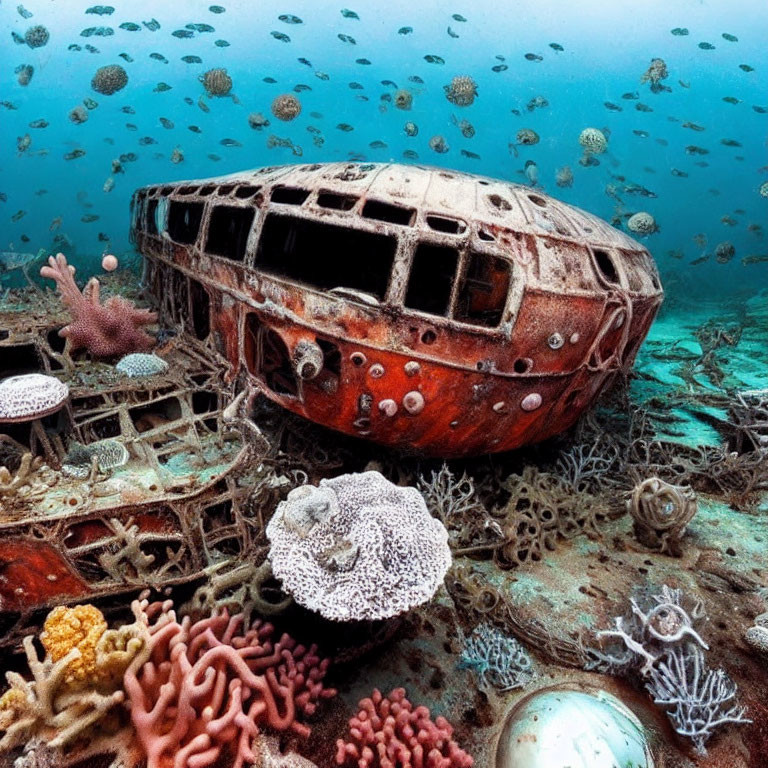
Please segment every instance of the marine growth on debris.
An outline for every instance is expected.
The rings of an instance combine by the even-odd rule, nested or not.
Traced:
[[[636,486],[628,503],[628,509],[633,520],[635,532],[640,542],[649,547],[674,556],[682,555],[681,540],[688,524],[697,512],[697,504],[695,494],[690,487],[675,486],[655,477],[644,480]]]
[[[746,716],[746,708],[735,703],[737,690],[734,682],[723,669],[713,670],[707,666],[704,653],[709,647],[695,628],[695,623],[703,618],[703,607],[699,601],[690,608],[685,607],[682,591],[664,585],[659,594],[650,597],[650,607],[643,609],[635,598],[630,600],[632,614],[629,618],[616,617],[615,629],[598,632],[598,637],[617,639],[622,646],[605,652],[592,650],[592,668],[611,672],[638,673],[656,704],[664,709],[677,733],[690,739],[699,755],[706,755],[706,744],[715,730],[725,725],[751,722]]]

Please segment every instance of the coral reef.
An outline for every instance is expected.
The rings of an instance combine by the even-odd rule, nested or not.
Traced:
[[[128,76],[125,70],[122,66],[113,64],[98,68],[91,81],[91,85],[92,89],[104,95],[111,95],[123,89],[128,84]]]
[[[677,487],[655,477],[644,480],[636,486],[628,503],[628,510],[634,522],[634,530],[639,541],[646,546],[677,557],[681,556],[681,540],[689,523],[697,512],[696,496],[690,487]]]
[[[271,105],[272,114],[279,119],[283,121],[290,121],[296,118],[301,113],[301,103],[293,94],[282,94],[274,99]]]
[[[416,489],[396,486],[375,470],[321,480],[319,487],[305,486],[292,490],[278,507],[265,532],[271,544],[269,554],[275,575],[298,603],[328,618],[341,621],[381,619],[397,615],[429,600],[439,587],[451,562],[446,530],[440,522],[429,515],[423,498]]]
[[[722,669],[712,670],[706,667],[703,651],[709,648],[694,627],[694,622],[703,616],[702,604],[696,603],[690,612],[684,608],[682,591],[664,585],[660,593],[652,597],[652,606],[644,612],[635,600],[631,599],[632,616],[627,620],[620,616],[615,619],[616,630],[599,631],[598,637],[618,638],[625,648],[620,653],[591,650],[591,667],[627,673],[636,669],[644,680],[646,688],[658,706],[664,707],[677,733],[691,739],[697,752],[702,755],[706,754],[705,745],[716,728],[724,724],[750,722],[745,716],[745,708],[730,703],[736,696],[736,685]]]
[[[474,670],[483,688],[494,688],[502,692],[525,686],[532,680],[534,674],[531,660],[524,648],[513,638],[506,635],[491,624],[485,623],[477,627],[465,644],[461,657],[460,667]]]
[[[715,729],[726,724],[752,722],[745,717],[745,708],[731,703],[737,692],[736,685],[722,669],[712,670],[706,668],[703,651],[693,643],[686,646],[674,645],[650,671],[646,687],[658,706],[666,708],[668,716],[678,734],[691,739],[698,755],[707,754],[705,746]]]
[[[442,716],[432,722],[428,708],[421,706],[415,708],[407,698],[405,688],[397,688],[384,697],[379,690],[374,690],[371,696],[360,701],[358,714],[350,719],[348,741],[337,740],[336,765],[354,765],[360,768],[470,768],[474,763],[473,759],[452,740],[453,728]]]
[[[74,648],[78,649],[79,655],[68,664],[63,680],[64,684],[81,683],[93,677],[96,665],[96,644],[107,629],[107,624],[102,613],[92,605],[85,604],[71,608],[60,606],[54,609],[47,617],[40,639],[44,649],[53,662],[58,662]]]
[[[70,476],[84,478],[92,474],[94,463],[97,470],[106,473],[127,463],[129,459],[129,452],[121,442],[111,439],[105,439],[85,446],[75,441],[71,442],[61,470]]]
[[[212,68],[204,73],[200,79],[208,95],[213,96],[225,96],[229,94],[232,88],[233,82],[225,68]]]
[[[25,374],[7,378],[0,382],[0,422],[16,422],[39,418],[55,412],[61,408],[69,396],[69,389],[67,385],[54,377],[41,374]]]
[[[449,543],[452,549],[462,546],[463,538],[461,532],[467,522],[478,519],[482,516],[485,520],[483,526],[490,526],[494,524],[488,517],[485,509],[477,495],[472,478],[465,472],[457,479],[445,461],[437,472],[432,471],[429,481],[423,475],[419,476],[417,486],[425,500],[428,510],[443,523],[449,534]],[[500,537],[502,533],[497,524],[496,533]]]
[[[477,96],[477,85],[471,76],[455,76],[449,85],[443,86],[448,101],[457,106],[461,107],[470,106],[474,101]]]
[[[110,631],[99,610],[87,605],[74,608],[56,608],[48,617],[41,640],[46,650],[44,660],[39,659],[33,636],[24,637],[23,645],[32,679],[28,681],[16,672],[5,673],[10,687],[0,699],[0,731],[4,731],[0,744],[0,753],[23,745],[30,750],[39,742],[53,748],[65,747],[101,721],[113,707],[123,701],[122,678],[124,672],[133,661],[141,662],[146,658],[148,634],[141,622],[135,622]]]
[[[497,625],[529,646],[536,648],[539,656],[557,665],[582,668],[588,663],[589,657],[584,647],[584,638],[574,631],[568,636],[556,634],[550,625],[540,618],[525,619],[506,591],[502,592],[495,586],[476,568],[463,562],[453,566],[446,578],[448,590],[460,614],[468,621],[476,621],[478,616]]]
[[[242,615],[231,616],[225,611],[193,623],[188,617],[178,621],[171,601],[150,604],[145,599],[135,606],[150,636],[148,659],[136,659],[125,672],[124,684],[138,741],[147,759],[147,768],[188,765],[203,768],[214,765],[222,753],[231,749],[234,768],[255,762],[264,727],[305,737],[311,730],[299,718],[313,714],[319,701],[335,695],[335,690],[324,687],[323,681],[329,662],[318,657],[316,646],[306,647],[298,644],[287,635],[273,642],[274,627],[258,621],[246,626]]]
[[[596,498],[573,489],[563,480],[553,474],[541,472],[533,465],[527,465],[521,474],[511,474],[499,484],[507,501],[490,508],[486,517],[474,514],[464,516],[462,528],[454,523],[454,555],[491,555],[495,563],[504,569],[517,567],[526,562],[541,560],[544,550],[555,550],[558,538],[570,539],[582,534],[595,538],[599,536],[598,523],[608,515],[608,509]]]
[[[60,330],[59,335],[66,339],[69,350],[74,351],[83,347],[96,358],[107,358],[124,355],[151,347],[155,341],[141,328],[154,322],[157,316],[148,310],[138,309],[128,300],[118,296],[111,297],[104,304],[100,304],[100,284],[96,278],[91,278],[81,293],[75,284],[72,267],[68,266],[66,257],[61,253],[54,257],[49,257],[49,265],[41,268],[41,275],[56,282],[63,303],[72,313],[72,322]]]
[[[9,497],[15,495],[20,488],[29,482],[31,475],[42,465],[42,459],[39,457],[33,457],[31,453],[25,452],[22,456],[19,465],[13,472],[5,466],[0,465],[0,498],[5,497]]]

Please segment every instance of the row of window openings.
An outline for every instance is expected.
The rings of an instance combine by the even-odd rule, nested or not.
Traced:
[[[295,280],[323,290],[347,289],[368,294],[381,302],[385,297],[398,243],[394,237],[272,213],[266,217],[255,261],[263,272]],[[436,315],[449,316],[450,301],[458,264],[458,251],[450,247],[421,243],[415,251],[405,302],[406,307]],[[509,266],[503,259],[474,253],[470,258],[464,281],[468,287],[466,294],[460,290],[454,316],[480,325],[495,326],[500,323],[509,282]],[[212,211],[205,248],[206,252],[242,262],[255,215],[254,209],[219,206]],[[180,243],[190,244],[196,241],[203,213],[203,203],[170,203],[167,228],[171,239]],[[619,274],[611,257],[606,251],[595,250],[595,263],[604,280],[617,286],[620,282]],[[157,200],[150,200],[148,215],[153,213]],[[361,253],[365,267],[361,270]]]
[[[255,214],[253,210],[227,206],[217,206],[213,210],[206,246],[206,252],[240,261],[244,259],[247,240]],[[203,204],[171,201],[167,229],[171,239],[183,244],[192,244],[196,241],[203,215]],[[363,217],[410,226],[415,215],[415,210],[370,200],[363,207]],[[147,208],[147,228],[151,234],[158,234],[165,226],[165,209],[168,204],[166,199],[150,199]],[[606,282],[615,285],[621,284],[618,272],[609,254],[601,250],[595,250],[595,261],[598,271]],[[427,214],[427,223],[435,231],[453,234],[462,234],[466,229],[466,223],[460,220]],[[317,201],[326,207],[349,211],[360,198],[328,192],[320,192]],[[277,187],[272,190],[272,201],[300,205],[307,199],[309,192],[298,188]],[[236,190],[236,196],[247,197],[256,193],[261,187],[241,187]],[[481,229],[478,234],[481,240],[492,241],[496,238],[490,233]],[[195,192],[198,187],[183,187],[176,191],[182,194]],[[219,188],[220,193],[229,193],[236,185]]]
[[[371,299],[377,304],[385,299],[397,251],[397,239],[393,236],[367,232],[270,213],[265,221],[257,251],[256,262],[261,272],[301,283],[320,290]],[[451,317],[457,321],[487,327],[497,327],[502,320],[510,282],[510,266],[504,259],[473,252],[468,253],[462,269],[458,250],[450,247],[420,242],[414,253],[404,303],[407,308],[433,315]],[[236,215],[228,217],[226,207],[213,211],[206,246],[206,251],[231,257],[244,252],[254,213],[252,209],[229,209]],[[190,223],[185,216],[174,216],[172,206],[168,226],[171,239],[183,242],[184,234],[190,231]],[[205,304],[207,316],[207,295],[196,289],[192,306],[199,311]],[[173,302],[186,304],[185,291],[179,290]],[[453,298],[456,278],[460,281]]]
[[[361,217],[404,226],[413,226],[416,215],[415,209],[403,207],[376,200],[367,200],[362,207]],[[321,207],[342,211],[351,211],[359,201],[359,197],[326,191],[319,191],[316,203]],[[462,220],[428,213],[426,223],[432,230],[443,233],[460,235],[467,231],[467,223]],[[310,191],[298,188],[284,186],[272,188],[270,202],[293,205],[302,205],[310,195]],[[234,190],[234,196],[245,200],[251,198],[262,188],[257,186],[231,186],[218,186],[218,194],[229,194]],[[158,208],[158,198],[152,198],[147,205],[148,215],[147,226],[151,234],[156,234],[162,227],[152,219]],[[179,195],[187,195],[192,194],[209,195],[217,188],[212,185],[207,187],[182,187],[172,191]],[[202,204],[172,201],[171,208],[178,206],[192,208]],[[487,241],[494,241],[494,236],[489,232],[481,229],[480,238]],[[239,210],[232,207],[220,206],[229,211]]]

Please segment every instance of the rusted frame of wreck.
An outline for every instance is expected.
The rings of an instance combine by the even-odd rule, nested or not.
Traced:
[[[87,445],[103,437],[95,428],[97,422],[113,418],[120,432],[110,438],[125,444],[133,458],[154,469],[157,485],[132,487],[118,493],[107,492],[103,475],[94,481],[69,478],[56,472],[53,487],[31,475],[32,491],[23,496],[0,498],[0,647],[15,647],[30,630],[38,630],[48,610],[61,603],[103,600],[150,586],[160,588],[199,580],[213,568],[229,568],[254,551],[262,530],[258,518],[250,519],[248,499],[252,489],[241,475],[258,456],[260,447],[244,443],[238,426],[225,418],[224,409],[231,398],[232,386],[225,381],[227,366],[207,345],[187,336],[167,344],[163,354],[170,366],[163,375],[132,380],[99,363],[63,362],[49,344],[49,336],[68,321],[65,313],[51,303],[47,294],[33,294],[29,312],[0,313],[4,339],[0,339],[0,354],[12,356],[14,348],[33,348],[42,370],[67,382],[70,388],[67,425],[72,437]],[[181,451],[196,451],[234,439],[236,443],[219,472],[202,483],[190,483],[183,476],[176,483],[160,461]],[[134,408],[149,408],[170,398],[177,398],[182,417],[139,433],[128,412]],[[195,410],[191,398],[202,390],[216,397],[217,405]]]
[[[565,430],[592,401],[611,377],[630,366],[664,296],[650,254],[640,245],[602,221],[519,185],[417,166],[339,163],[269,168],[213,179],[140,189],[133,198],[132,236],[146,259],[146,282],[167,316],[175,314],[173,287],[185,279],[204,287],[211,306],[210,329],[217,350],[232,364],[232,375],[241,374],[273,400],[304,417],[347,433],[442,456],[509,449]],[[397,248],[384,300],[372,307],[350,295],[336,296],[253,267],[265,220],[269,214],[289,216],[295,221],[322,222],[397,239]],[[470,252],[501,258],[510,266],[510,288],[499,327],[487,328],[402,307],[416,242],[454,248],[458,254],[449,307],[454,308]],[[263,330],[276,333],[292,359],[301,343],[328,342],[340,352],[341,370],[336,380],[304,381],[296,377],[296,393],[284,394],[267,386],[256,356],[263,355]],[[242,261],[206,252],[205,241],[215,206],[256,211]],[[204,206],[194,242],[180,245],[158,231],[148,212],[169,202]],[[359,214],[370,199],[416,210],[412,223],[405,225],[365,219]],[[436,231],[426,223],[430,215],[463,222],[463,230],[455,235]],[[357,199],[347,211],[319,206],[322,194],[348,195]],[[405,393],[416,392],[426,400],[431,415],[404,411]],[[275,200],[277,189],[307,192],[299,204]],[[519,407],[530,392],[545,405],[528,413]],[[418,201],[409,196],[407,181],[426,190]],[[598,264],[607,258],[609,275]],[[355,356],[365,361],[355,370]],[[258,339],[248,339],[256,326]]]

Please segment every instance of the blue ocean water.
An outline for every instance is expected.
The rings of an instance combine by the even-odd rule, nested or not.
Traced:
[[[132,191],[145,184],[229,173],[248,168],[285,163],[359,159],[438,165],[526,183],[525,162],[534,161],[543,190],[607,219],[640,211],[652,213],[660,230],[646,239],[670,292],[734,295],[768,284],[768,263],[741,264],[744,257],[765,255],[768,200],[758,194],[766,174],[768,5],[762,0],[709,3],[697,0],[649,0],[643,4],[522,0],[507,5],[485,0],[471,3],[356,2],[350,5],[310,2],[147,2],[114,0],[113,13],[87,13],[95,5],[81,0],[4,2],[0,6],[0,250],[60,249],[94,270],[103,252],[128,253],[128,205]],[[119,63],[128,74],[128,86],[109,97],[95,92],[90,82],[98,67]],[[591,125],[609,136],[608,150],[595,166],[581,166],[580,132]],[[472,106],[458,107],[448,101],[443,88],[458,74],[473,77],[479,94]],[[236,97],[207,97],[199,77],[214,66],[228,69]],[[269,113],[272,100],[282,93],[294,93],[303,105],[300,116],[284,123]],[[666,89],[655,94],[641,76],[657,56],[667,64]],[[15,41],[39,23],[51,33],[47,44],[36,49]],[[540,143],[509,151],[517,132],[525,127],[539,133]],[[81,125],[69,121],[68,113],[89,98],[98,103]],[[397,110],[391,100],[398,88],[407,88],[414,97],[410,111]],[[714,260],[715,247],[726,240],[735,246],[735,258],[724,264]],[[575,174],[572,188],[555,185],[555,171],[568,164]],[[249,126],[248,116],[259,111],[271,122],[258,132]],[[450,150],[438,155],[428,144],[435,135],[443,136]],[[17,69],[24,64],[35,68],[30,83],[21,86]],[[132,153],[137,159],[121,163],[125,173],[112,173],[112,160]],[[268,147],[270,135],[289,140],[295,147]],[[456,122],[470,121],[476,135],[464,138]],[[403,127],[408,120],[418,125],[418,135],[409,138]],[[548,106],[527,108],[535,97],[543,97]],[[82,31],[107,26],[107,36]],[[181,163],[171,161],[175,149],[183,155]],[[70,245],[52,242],[63,233]],[[73,150],[86,154],[67,161]]]

